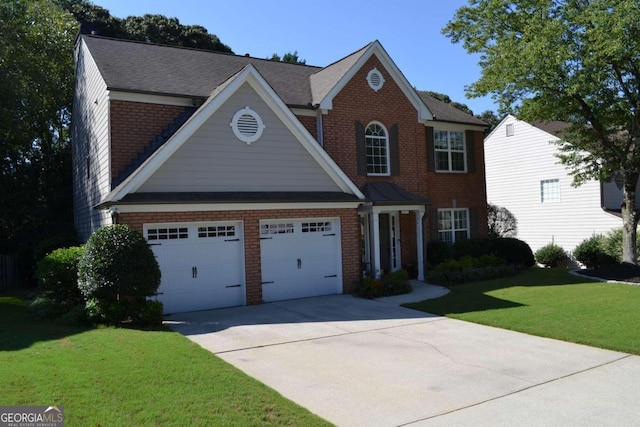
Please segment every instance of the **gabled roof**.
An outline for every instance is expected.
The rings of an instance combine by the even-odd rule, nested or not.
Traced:
[[[312,104],[318,105],[320,109],[331,109],[333,99],[368,59],[375,55],[416,109],[418,113],[418,120],[423,121],[434,119],[432,113],[379,42],[376,40],[358,51],[323,69],[311,76]]]
[[[484,139],[487,140],[500,128],[501,128],[504,123],[509,120],[514,120],[525,123],[549,134],[557,138],[562,138],[562,134],[567,128],[571,126],[571,123],[560,121],[545,121],[547,122],[540,121],[532,123],[529,123],[519,119],[511,114],[507,114],[500,122]]]
[[[406,205],[429,204],[430,200],[413,194],[407,191],[396,184],[391,182],[371,182],[365,184],[361,189],[367,200],[371,201],[375,205]]]
[[[166,46],[126,40],[112,39],[82,34],[81,39],[87,46],[109,90],[189,97],[208,98],[217,87],[251,63],[272,87],[279,97],[288,105],[307,106],[311,99],[309,76],[318,71],[319,67],[291,64],[243,56],[179,47]]]
[[[296,107],[330,109],[333,98],[365,61],[375,54],[417,109],[420,120],[430,120],[436,115],[436,120],[485,126],[485,122],[438,101],[418,94],[392,60],[379,42],[375,41],[324,68],[313,66],[286,63],[251,57],[179,47],[161,45],[89,35],[83,35],[79,38],[88,48],[109,90],[115,91],[207,99],[216,88],[250,63],[269,84],[287,106]]]
[[[481,126],[488,126],[487,123],[473,116],[431,96],[423,92],[418,92],[422,99],[434,115],[434,120],[448,122],[456,123],[473,124]]]
[[[363,200],[364,195],[319,145],[301,124],[256,69],[253,65],[249,64],[226,81],[221,83],[203,105],[156,151],[137,169],[112,191],[107,196],[100,205],[104,206],[122,200],[128,195],[137,191],[162,165],[166,161],[206,122],[243,84],[248,83],[265,102],[299,141],[306,150],[312,156],[343,192],[354,195]]]

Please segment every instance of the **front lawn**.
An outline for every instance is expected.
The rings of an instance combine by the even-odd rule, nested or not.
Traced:
[[[452,286],[450,293],[441,298],[405,305],[411,308],[463,320],[537,335],[640,355],[640,286],[595,282],[573,276],[564,269],[543,269],[533,268],[519,275],[500,279]]]
[[[180,335],[169,331],[147,331],[111,328],[91,329],[73,328],[54,322],[44,322],[33,319],[21,300],[11,297],[0,297],[0,364],[2,371],[0,378],[0,405],[64,405],[66,424],[81,426],[149,425],[256,426],[261,425],[312,426],[329,424]]]

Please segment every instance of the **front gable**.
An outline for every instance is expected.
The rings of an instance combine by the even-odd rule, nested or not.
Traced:
[[[343,59],[323,69],[311,76],[311,85],[314,105],[316,105],[324,112],[334,108],[334,100],[350,81],[365,69],[365,82],[372,91],[376,92],[384,88],[384,84],[395,83],[417,112],[417,120],[423,123],[434,118],[432,113],[379,42],[375,41],[366,47]],[[379,66],[370,67],[369,64],[373,59]]]
[[[362,198],[362,194],[322,149],[265,81],[253,66],[249,65],[216,89],[209,98],[171,138],[107,196],[102,205],[111,205],[134,193],[231,192],[340,192]],[[248,106],[259,118],[261,135],[256,141],[244,141],[235,134],[231,125],[234,115]]]
[[[337,183],[328,175],[266,103],[248,83],[244,84],[213,114],[139,187],[138,192],[211,192],[234,191],[242,192],[255,191],[342,191]],[[252,111],[262,121],[261,135],[254,141],[236,136],[230,124],[235,114]]]

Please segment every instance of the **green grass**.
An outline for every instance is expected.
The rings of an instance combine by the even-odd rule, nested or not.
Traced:
[[[74,328],[57,323],[35,320],[19,298],[0,297],[0,363],[1,405],[63,405],[68,426],[160,425],[243,426],[273,425],[310,426],[329,424],[180,335],[169,331],[147,331],[111,328],[88,329]]]
[[[444,297],[406,305],[411,308],[463,320],[516,331],[640,355],[640,286],[595,282],[573,276],[563,269],[539,269],[535,268],[516,276],[495,280],[469,283],[450,287],[451,292]]]

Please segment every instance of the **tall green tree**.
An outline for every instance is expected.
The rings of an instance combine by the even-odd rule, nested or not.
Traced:
[[[563,120],[573,124],[560,142],[560,159],[573,176],[574,184],[578,185],[590,179],[608,180],[617,175],[622,181],[623,195],[621,205],[623,224],[623,262],[637,264],[636,230],[640,214],[635,199],[640,167],[640,2],[636,0],[471,0],[467,6],[461,7],[442,32],[456,43],[461,42],[469,53],[480,54],[481,77],[467,89],[470,96],[492,95],[505,111],[510,109],[525,120]]]
[[[72,220],[70,145],[67,131],[70,118],[73,88],[73,44],[78,26],[74,18],[49,0],[6,0],[0,3],[0,105],[0,248],[4,252],[20,252],[61,233],[72,233]]]
[[[305,65],[307,60],[303,59],[300,59],[297,51],[293,52],[287,52],[282,56],[274,52],[269,60],[288,63],[294,64]]]

